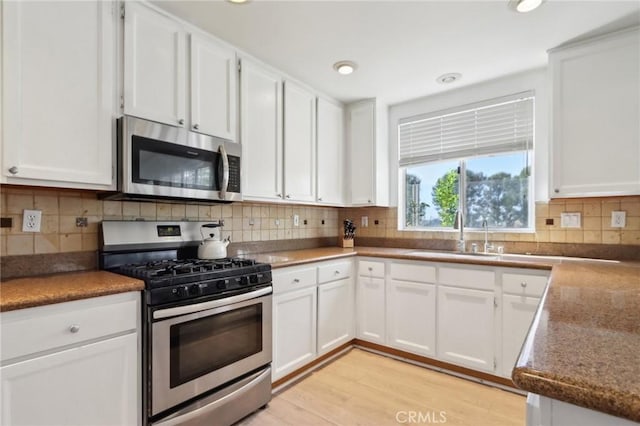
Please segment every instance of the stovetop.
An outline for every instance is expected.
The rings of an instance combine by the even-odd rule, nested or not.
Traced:
[[[269,264],[258,263],[250,259],[227,258],[218,260],[184,259],[162,260],[137,264],[125,264],[112,271],[145,280],[147,305],[155,305],[177,302],[209,296],[223,296],[236,294],[271,284],[271,268]]]

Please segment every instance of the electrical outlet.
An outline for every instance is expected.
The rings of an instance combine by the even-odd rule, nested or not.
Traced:
[[[41,214],[42,214],[41,210],[23,210],[23,223],[22,232],[40,232],[41,226]]]
[[[293,214],[293,226],[299,226],[299,215],[295,214],[294,216]]]
[[[561,212],[561,228],[581,228],[581,213],[577,212],[567,213],[569,212]]]
[[[277,226],[280,226],[280,221],[279,219],[275,219],[274,223],[276,227]]]
[[[611,220],[611,227],[616,228],[624,228],[626,225],[626,212],[624,211],[612,211]]]
[[[368,227],[368,216],[362,216],[361,219],[361,225],[364,229],[364,227]]]

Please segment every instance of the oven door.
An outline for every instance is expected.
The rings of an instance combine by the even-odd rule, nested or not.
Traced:
[[[237,144],[209,136],[191,132],[187,130],[131,117],[124,117],[119,121],[121,142],[119,146],[122,156],[121,165],[121,191],[127,194],[227,201],[241,201],[240,186],[240,161],[241,147]]]
[[[155,310],[152,316],[154,321],[151,327],[151,416],[155,415],[268,364],[272,358],[272,288],[268,287],[251,292],[222,299],[170,308]]]

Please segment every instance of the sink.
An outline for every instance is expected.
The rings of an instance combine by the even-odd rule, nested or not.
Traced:
[[[445,252],[437,252],[422,250],[415,251],[406,253],[407,255],[416,256],[421,256],[433,258],[454,259],[476,259],[497,260],[501,257],[497,254],[487,253],[467,253]]]

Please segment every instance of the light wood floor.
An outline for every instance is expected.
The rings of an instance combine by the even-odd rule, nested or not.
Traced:
[[[364,425],[433,424],[475,426],[482,425],[516,425],[521,426],[525,424],[525,398],[519,395],[423,368],[358,349],[354,349],[275,396],[266,409],[260,411],[240,422],[242,426],[299,425]],[[414,412],[413,421],[408,417]]]

